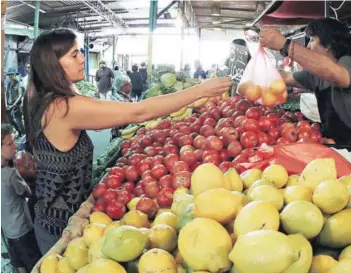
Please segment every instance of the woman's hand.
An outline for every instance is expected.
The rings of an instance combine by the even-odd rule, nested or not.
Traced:
[[[209,97],[217,96],[221,95],[226,92],[228,92],[231,87],[233,83],[231,78],[229,77],[216,77],[218,78],[210,79],[205,81],[200,85],[202,88],[203,92],[202,96]]]

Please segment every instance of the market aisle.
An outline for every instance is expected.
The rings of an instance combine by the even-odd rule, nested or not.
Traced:
[[[105,152],[110,140],[110,133],[111,129],[106,129],[108,130],[103,130],[98,132],[94,131],[87,131],[94,145],[94,161],[102,154]]]

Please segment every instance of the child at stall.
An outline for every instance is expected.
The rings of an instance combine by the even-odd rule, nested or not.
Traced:
[[[1,229],[8,242],[8,249],[12,265],[21,273],[30,272],[36,263],[41,257],[34,232],[33,225],[26,199],[32,194],[29,187],[20,175],[16,169],[12,167],[16,152],[16,145],[14,141],[12,125],[2,123],[1,128]]]

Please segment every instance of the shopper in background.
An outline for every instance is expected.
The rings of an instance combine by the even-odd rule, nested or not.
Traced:
[[[126,102],[132,102],[131,96],[132,88],[131,81],[129,77],[127,76],[122,76],[121,80],[120,85],[117,92],[116,93],[115,97],[117,101]]]
[[[70,29],[55,29],[41,33],[34,43],[30,54],[32,79],[34,84],[33,93],[29,100],[29,119],[30,123],[28,139],[33,151],[37,171],[36,192],[38,200],[35,206],[35,232],[41,252],[45,254],[56,242],[60,237],[70,218],[78,209],[91,192],[93,152],[94,148],[86,130],[100,130],[118,127],[133,123],[138,123],[167,115],[201,98],[217,96],[227,92],[231,84],[231,78],[217,78],[178,92],[133,103],[99,100],[79,95],[71,89],[72,84],[85,79],[84,68],[85,59],[79,49],[75,34]]]
[[[128,76],[124,76],[121,81],[121,83],[116,95],[115,94],[115,99],[118,101],[123,102],[127,102],[129,103],[134,101],[131,98],[132,87],[131,84],[130,79]],[[112,130],[111,128],[111,136],[110,140],[112,141],[114,139],[121,136],[120,135],[119,130],[124,128],[129,125],[127,124],[128,125],[113,128]]]
[[[138,70],[138,66],[137,65],[133,65],[132,68],[132,72],[129,77],[130,77],[132,86],[132,95],[130,95],[134,98],[140,98],[141,95],[143,91],[143,80],[141,74]]]
[[[8,242],[8,247],[11,263],[17,269],[19,273],[31,272],[34,266],[41,256],[36,240],[33,228],[33,224],[26,200],[32,193],[29,187],[20,175],[16,169],[11,166],[16,154],[16,146],[12,132],[12,126],[8,124],[1,124],[1,225],[2,231]]]
[[[183,72],[186,78],[191,78],[191,68],[189,64],[185,64],[184,67]]]
[[[195,70],[193,77],[193,78],[198,79],[206,79],[206,73],[202,67],[202,66],[199,60],[195,61],[195,66],[194,64]]]
[[[26,92],[28,85],[29,72],[30,66],[28,62],[25,66],[25,69],[24,74],[21,78],[20,80],[20,84],[24,91],[24,93]]]
[[[24,133],[24,126],[22,120],[23,113],[22,112],[22,101],[24,90],[20,83],[16,78],[17,72],[15,68],[10,68],[7,73],[10,80],[6,87],[6,101],[5,99],[6,107],[6,111],[9,122],[16,130],[21,137]]]
[[[263,46],[273,50],[280,50],[283,56],[288,56],[293,60],[302,66],[306,70],[293,73],[282,73],[286,83],[289,86],[308,89],[315,92],[317,100],[318,108],[321,120],[321,128],[323,133],[326,137],[334,139],[338,145],[346,145],[351,147],[351,38],[350,31],[346,25],[332,18],[325,18],[312,21],[307,27],[305,31],[310,40],[307,48],[295,42],[285,38],[277,29],[265,29],[260,32],[260,41]]]
[[[115,66],[114,69],[114,78],[112,86],[112,90],[113,96],[116,96],[116,94],[120,87],[121,81],[122,80],[124,76],[122,72],[120,71],[118,66]]]
[[[98,82],[98,88],[100,99],[105,100],[111,100],[112,98],[112,79],[114,78],[114,74],[110,68],[106,66],[106,62],[104,61],[100,61],[99,65],[100,67],[98,71],[97,69],[96,76],[96,82]]]
[[[148,76],[147,72],[146,63],[144,62],[141,63],[141,68],[139,70],[140,73],[143,81],[143,92],[147,90],[147,84]]]

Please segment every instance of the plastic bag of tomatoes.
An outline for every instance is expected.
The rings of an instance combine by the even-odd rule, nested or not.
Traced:
[[[259,45],[257,52],[249,62],[245,69],[237,89],[237,93],[245,97],[250,101],[271,107],[277,105],[285,103],[288,95],[285,83],[279,72],[274,66],[272,61],[267,54],[263,47]]]

